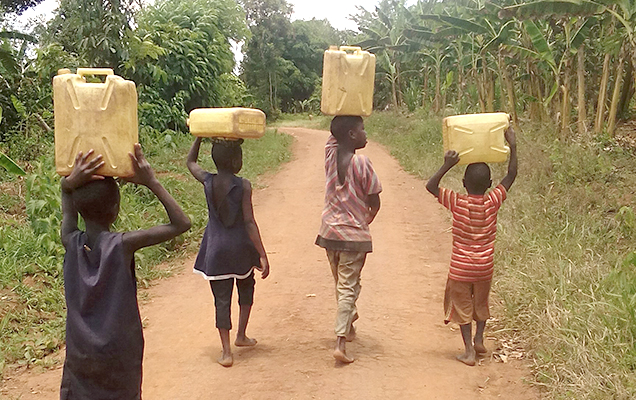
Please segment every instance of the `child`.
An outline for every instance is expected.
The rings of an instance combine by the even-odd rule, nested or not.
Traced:
[[[141,399],[142,363],[144,342],[136,294],[135,268],[133,255],[136,250],[172,239],[190,228],[190,221],[176,202],[155,178],[153,170],[143,156],[140,145],[135,144],[135,155],[130,154],[136,175],[128,181],[146,186],[157,196],[167,211],[170,223],[143,230],[122,233],[110,232],[110,227],[118,216],[120,196],[117,184],[113,178],[94,174],[104,163],[101,155],[91,158],[93,149],[85,154],[78,153],[72,173],[61,181],[63,214],[61,238],[66,251],[64,262],[64,278],[67,309],[66,336],[66,355],[60,393],[60,399],[106,400]],[[85,221],[86,232],[78,230],[78,212]]]
[[[369,226],[379,211],[382,187],[369,159],[365,156],[355,154],[356,150],[366,147],[367,140],[363,119],[358,116],[337,116],[332,119],[330,130],[332,134],[326,143],[325,152],[325,167],[326,177],[325,206],[323,210],[321,228],[315,243],[319,246],[325,248],[335,282],[338,307],[335,326],[336,346],[333,355],[336,360],[349,364],[355,360],[346,354],[346,341],[351,341],[355,336],[354,322],[358,319],[356,304],[361,289],[360,276],[367,254],[373,250]]]
[[[438,187],[440,180],[459,160],[458,152],[451,150],[446,152],[443,166],[431,177],[426,186],[428,191],[436,197],[441,204],[452,212],[453,220],[453,243],[449,274],[447,282],[444,301],[445,313],[445,323],[454,322],[459,324],[465,348],[465,353],[456,357],[460,361],[472,367],[476,362],[476,353],[482,354],[487,352],[483,342],[483,336],[486,320],[490,317],[488,299],[494,267],[493,262],[494,247],[497,225],[497,213],[517,175],[517,158],[515,134],[511,126],[505,133],[505,137],[510,147],[510,156],[507,174],[496,188],[486,194],[492,183],[489,168],[485,163],[475,163],[467,166],[464,176],[463,183],[469,195],[459,194],[450,190]],[[472,319],[476,320],[476,330],[473,344],[472,337]]]
[[[203,184],[208,206],[209,220],[194,267],[194,272],[201,274],[210,284],[215,301],[216,317],[216,324],[222,343],[222,356],[217,362],[225,367],[233,366],[233,361],[229,333],[232,327],[230,315],[232,293],[235,278],[239,297],[239,323],[235,346],[254,346],[257,340],[246,337],[246,329],[253,302],[254,288],[254,267],[260,271],[264,280],[269,274],[269,263],[254,216],[252,202],[252,190],[249,180],[235,176],[242,168],[241,140],[236,141],[213,139],[212,154],[218,173],[212,174],[202,169],[197,163],[201,140],[197,137],[188,155],[187,165],[193,176]]]

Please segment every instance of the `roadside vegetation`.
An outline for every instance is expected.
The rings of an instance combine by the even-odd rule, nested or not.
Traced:
[[[46,357],[63,346],[65,317],[62,268],[64,253],[59,237],[61,213],[59,177],[53,169],[52,144],[49,151],[31,163],[30,171],[25,178],[11,177],[0,169],[0,337],[0,377],[5,364],[47,364]],[[184,161],[193,139],[187,134],[155,135],[151,132],[141,132],[140,139],[145,153],[161,182],[177,200],[193,223],[191,230],[169,242],[147,248],[136,253],[136,271],[139,288],[148,288],[155,279],[170,276],[172,260],[179,259],[186,253],[196,251],[207,220],[207,208],[202,187],[188,172]],[[161,203],[146,188],[121,183],[121,211],[113,229],[119,231],[141,229],[168,221]],[[244,166],[240,175],[252,180],[259,187],[258,176],[272,170],[290,158],[291,137],[270,129],[263,138],[244,142]],[[210,145],[203,144],[200,157],[201,165],[211,171],[215,170],[209,151]]]
[[[58,237],[60,218],[59,181],[53,167],[53,116],[51,79],[59,68],[107,67],[138,85],[140,141],[161,180],[193,217],[194,229],[176,240],[139,252],[137,262],[140,287],[169,273],[170,263],[155,266],[194,249],[203,228],[205,209],[202,191],[181,165],[191,141],[185,122],[189,111],[198,107],[251,106],[266,111],[271,126],[302,123],[304,127],[327,128],[330,118],[319,115],[323,51],[331,45],[358,45],[376,55],[375,113],[365,121],[370,137],[386,145],[406,170],[426,180],[441,164],[441,117],[452,114],[505,111],[518,128],[520,171],[506,206],[501,210],[495,293],[499,323],[491,332],[523,346],[534,367],[534,381],[550,399],[628,399],[636,397],[636,233],[634,99],[636,76],[636,6],[634,1],[461,1],[453,0],[431,1],[380,0],[374,10],[359,9],[353,17],[357,31],[336,30],[325,20],[291,21],[292,7],[284,0],[177,0],[97,2],[86,0],[61,0],[51,20],[17,26],[17,16],[42,0],[5,0],[0,6],[0,341],[0,374],[5,363],[39,364],[62,345],[64,328],[61,271],[63,252]],[[252,179],[289,158],[290,137],[270,131],[262,140],[246,141],[244,175]],[[115,227],[122,230],[139,228],[162,221],[163,211],[146,189],[123,185],[122,213]],[[461,189],[461,168],[454,169],[443,181],[454,189]],[[242,42],[243,62],[235,66],[232,44]],[[493,166],[495,177],[504,175],[505,165]]]
[[[609,139],[567,143],[554,139],[554,126],[535,125],[525,122],[518,133],[519,175],[499,216],[494,294],[496,324],[490,324],[490,334],[522,345],[533,368],[535,382],[550,399],[632,399],[636,394],[636,310],[636,220],[635,216],[636,148],[621,148]],[[424,112],[407,115],[396,113],[376,113],[364,121],[369,137],[385,145],[407,171],[425,180],[437,170],[443,161],[441,118]],[[462,190],[463,167],[452,169],[442,183],[456,190]],[[493,165],[493,182],[498,182],[505,174],[505,164]]]

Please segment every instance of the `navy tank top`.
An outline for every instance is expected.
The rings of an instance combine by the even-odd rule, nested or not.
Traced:
[[[233,176],[228,192],[223,198],[222,204],[215,205],[213,189],[213,184],[216,174],[208,173],[204,181],[204,189],[208,206],[209,220],[204,233],[199,252],[194,265],[194,272],[201,274],[206,280],[220,280],[232,278],[244,279],[248,277],[256,266],[260,266],[260,257],[246,230],[242,208],[243,194],[243,181],[241,177]]]
[[[141,398],[142,364],[144,342],[137,298],[135,272],[133,255],[124,254],[122,233],[104,232],[99,235],[92,249],[87,246],[87,236],[85,232],[77,231],[71,235],[64,260],[64,280],[67,309],[66,334],[66,353],[60,395],[61,400],[135,400]]]

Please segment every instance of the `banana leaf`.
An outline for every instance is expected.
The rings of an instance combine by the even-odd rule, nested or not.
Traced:
[[[26,175],[26,172],[11,159],[2,153],[0,153],[0,166],[4,167],[9,173],[16,175],[22,175],[22,176]]]

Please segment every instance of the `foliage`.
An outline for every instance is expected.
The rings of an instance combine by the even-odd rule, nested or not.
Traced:
[[[544,387],[546,398],[565,399],[628,399],[636,396],[636,350],[633,345],[636,339],[636,254],[633,249],[636,230],[633,203],[633,188],[636,184],[636,168],[633,163],[633,155],[610,142],[564,143],[552,139],[550,127],[524,125],[523,133],[518,133],[520,172],[509,196],[499,214],[493,292],[496,317],[503,326],[496,335],[511,335],[508,339],[521,340],[525,345],[534,368],[536,384]],[[364,121],[370,137],[385,144],[406,170],[426,179],[442,164],[440,119],[420,112],[405,117],[398,113],[375,113]],[[443,185],[462,191],[462,170],[454,168],[444,179]],[[493,181],[505,175],[505,165],[493,165]]]
[[[4,364],[18,362],[24,364],[43,363],[43,357],[60,349],[64,340],[64,304],[62,270],[64,251],[59,239],[61,215],[59,178],[53,168],[52,149],[49,145],[48,154],[35,162],[26,178],[25,219],[5,220],[4,208],[0,208],[0,293],[3,300],[0,307],[0,375]],[[192,136],[175,132],[169,133],[146,129],[140,137],[144,150],[160,181],[177,200],[194,224],[192,230],[169,242],[136,252],[136,276],[141,288],[148,287],[154,279],[170,274],[170,264],[157,268],[158,263],[164,263],[196,250],[206,223],[207,208],[203,191],[200,184],[189,175],[184,161],[192,141]],[[147,228],[165,222],[167,217],[159,201],[147,188],[126,184],[121,186],[121,210],[113,229],[119,231]],[[258,175],[276,167],[290,158],[291,137],[269,130],[263,138],[246,142],[243,146],[245,163],[241,175],[257,182]],[[204,149],[199,160],[203,167],[212,170],[213,163]],[[11,196],[7,198],[2,193],[2,203],[14,200]],[[204,144],[204,148],[209,152],[209,145]]]
[[[193,0],[187,1],[163,0],[145,9],[138,15],[139,27],[131,34],[129,56],[124,64],[126,72],[138,85],[140,94],[140,122],[159,129],[185,130],[185,117],[192,108],[245,105],[246,95],[242,84],[231,76],[234,65],[234,58],[229,40],[242,41],[247,33],[242,12],[235,2],[228,0]]]
[[[6,12],[20,14],[29,8],[33,7],[42,2],[44,0],[0,0],[0,8]]]
[[[62,0],[55,16],[48,24],[42,38],[44,44],[60,44],[67,53],[76,54],[90,66],[102,66],[118,70],[122,60],[126,58],[128,33],[132,28],[133,0],[120,0],[97,2],[89,0]]]

